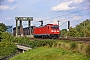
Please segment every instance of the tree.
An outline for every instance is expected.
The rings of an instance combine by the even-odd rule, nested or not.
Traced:
[[[67,29],[62,29],[61,31],[61,35],[60,33],[61,37],[63,37],[68,36],[66,35],[67,33]]]
[[[67,36],[74,37],[90,37],[90,19],[86,19],[86,20],[77,25],[75,25],[77,26],[73,28],[71,27],[70,26],[70,30],[67,34],[69,35]]]
[[[0,23],[0,32],[5,32],[7,29],[6,25],[2,23]]]
[[[70,29],[68,33],[68,36],[73,37],[80,37],[80,33],[75,29],[77,28],[74,28],[70,27]]]
[[[5,32],[7,29],[6,25],[2,23],[0,23],[0,42],[2,38],[1,35],[2,37],[2,32]]]
[[[78,25],[75,26],[77,27],[75,27],[78,32],[79,32],[81,37],[90,37],[90,20],[88,19],[87,19]]]

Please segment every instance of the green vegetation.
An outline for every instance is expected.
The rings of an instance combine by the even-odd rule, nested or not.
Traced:
[[[2,57],[10,55],[14,53],[16,53],[17,49],[14,43],[6,41],[2,41],[1,43],[0,41],[0,57]]]
[[[89,43],[86,49],[87,56],[88,54],[90,57],[90,45]]]
[[[70,49],[75,49],[76,47],[76,42],[72,42],[71,44],[70,42]]]
[[[90,44],[84,43],[74,42],[70,41],[66,41],[60,40],[61,41],[51,39],[50,41],[50,39],[44,40],[36,40],[38,39],[34,40],[30,40],[30,38],[26,37],[14,37],[8,33],[4,31],[6,30],[5,25],[6,24],[1,24],[0,22],[1,26],[0,24],[0,58],[3,57],[4,57],[11,54],[16,53],[17,51],[15,44],[16,43],[23,45],[28,46],[34,49],[32,50],[31,50],[22,54],[19,55],[11,59],[11,60],[15,59],[13,60],[61,60],[59,59],[64,60],[90,60],[90,57],[86,57],[89,56],[90,56]],[[82,36],[90,37],[90,20],[87,19],[87,20],[81,23],[74,28],[71,27],[70,30],[70,35],[69,32],[65,29],[64,28],[61,32],[61,36],[64,37],[68,35],[68,36],[73,37],[84,37]],[[85,35],[84,33],[85,31]],[[28,55],[28,59],[27,57]]]
[[[2,23],[0,23],[0,32],[5,32],[7,29],[6,25]]]
[[[88,57],[80,53],[74,52],[69,51],[58,48],[52,48],[44,47],[40,47],[35,49],[34,49],[26,52],[18,55],[10,59],[11,60],[90,60],[90,57]]]
[[[76,52],[74,51],[78,52],[88,55],[90,55],[90,47],[89,46],[90,44],[83,43],[70,41],[66,41],[60,40],[61,41],[57,40],[48,39],[46,40],[29,40],[29,38],[25,37],[23,37],[19,38],[21,37],[16,37],[14,41],[16,43],[28,46],[32,48],[35,48],[43,46],[54,47],[60,48],[73,51]]]
[[[0,58],[7,56],[8,56],[17,52],[17,46],[16,48],[15,43],[12,42],[14,42],[14,38],[10,33],[6,32],[5,32],[7,28],[5,24],[1,23],[0,24]]]
[[[67,29],[62,29],[60,35],[62,37],[66,37],[67,36],[66,32],[67,34]]]
[[[11,42],[15,41],[14,40],[14,38],[10,33],[6,32],[2,32],[0,35],[1,36],[1,40],[7,40]]]
[[[5,24],[1,23],[0,24],[0,41],[2,38],[1,39],[2,34],[1,36],[2,32],[5,32],[7,28]]]
[[[68,29],[62,29],[61,32],[61,37],[69,36],[70,37],[90,37],[90,19],[86,19],[86,20],[77,25],[75,26],[77,27],[72,28],[71,26],[69,31],[66,30]]]
[[[22,45],[31,46],[29,47],[34,48],[42,46],[46,46],[47,45],[51,47],[53,44],[54,43],[57,41],[53,40],[48,40],[50,39],[46,40],[31,40],[27,37],[20,37],[22,38],[18,37],[15,37],[14,40],[14,42]]]

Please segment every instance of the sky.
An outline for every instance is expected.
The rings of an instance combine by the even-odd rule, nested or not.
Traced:
[[[78,24],[86,20],[86,19],[90,19],[90,0],[0,0],[0,23],[3,23],[8,26],[11,25],[13,25],[14,28],[16,26],[16,22],[15,17],[33,17],[33,21],[31,23],[32,26],[39,26],[40,24],[40,22],[38,21],[43,20],[44,25],[52,23],[55,24],[59,23],[57,22],[59,19],[60,23],[60,29],[67,29],[67,21],[70,21],[70,26],[74,27]],[[26,27],[28,26],[28,22],[23,21],[23,26]]]

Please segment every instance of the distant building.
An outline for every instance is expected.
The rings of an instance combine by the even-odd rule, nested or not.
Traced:
[[[16,27],[14,27],[13,30],[13,35],[16,36]],[[18,26],[18,35],[20,35],[20,26]]]
[[[30,35],[30,27],[26,27],[24,28],[23,29],[23,35]],[[13,35],[16,36],[16,27],[14,27],[13,30]],[[31,26],[31,34],[33,34],[33,30],[35,26]],[[18,26],[18,35],[20,35],[20,26]]]

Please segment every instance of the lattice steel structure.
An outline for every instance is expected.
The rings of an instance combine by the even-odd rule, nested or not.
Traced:
[[[22,21],[28,21],[28,25],[30,28],[30,37],[31,35],[31,21],[33,21],[33,17],[15,17],[16,23],[16,36],[18,36],[18,21],[20,21],[20,35],[23,36],[23,30]]]

